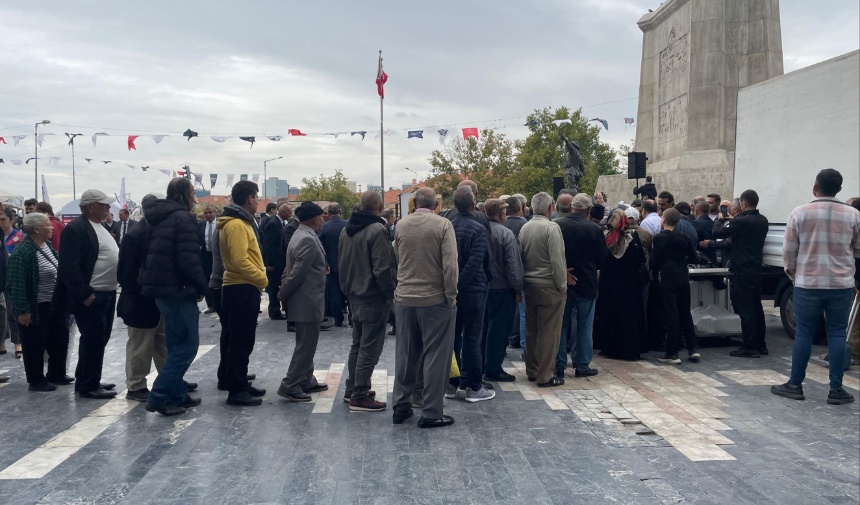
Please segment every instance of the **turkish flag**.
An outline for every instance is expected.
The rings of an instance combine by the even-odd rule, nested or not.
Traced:
[[[127,142],[129,151],[133,149],[136,150],[136,147],[134,143],[138,136],[128,136],[128,140]]]
[[[289,135],[294,136],[305,136],[308,134],[303,133],[298,129],[289,129],[288,132]]]
[[[381,50],[380,52],[378,70],[376,79],[376,83],[379,97],[384,99],[384,85],[387,81],[388,75],[384,72],[381,54]]]
[[[470,136],[471,137],[479,138],[479,133],[478,128],[474,127],[470,128],[463,128],[462,130],[463,138],[467,140]]]

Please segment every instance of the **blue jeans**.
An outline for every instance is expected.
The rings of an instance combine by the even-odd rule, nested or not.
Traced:
[[[522,296],[522,300],[519,305],[518,308],[520,315],[519,323],[520,341],[521,347],[523,354],[525,351],[525,336],[526,332],[525,330],[526,326],[525,309],[525,296],[523,292]]]
[[[830,389],[842,388],[846,347],[847,324],[854,293],[853,288],[839,289],[808,289],[795,287],[793,291],[793,305],[796,322],[796,333],[793,346],[791,375],[789,382],[794,385],[801,385],[805,377],[807,365],[811,355],[812,342],[822,311],[825,315],[828,350]]]
[[[182,297],[179,298],[156,299],[156,304],[165,320],[167,355],[166,361],[154,382],[147,403],[152,406],[159,407],[170,405],[181,405],[188,394],[183,379],[184,375],[195,358],[199,344],[199,312],[196,301],[193,297]]]
[[[556,368],[565,369],[567,361],[568,339],[570,343],[571,361],[576,369],[584,370],[589,368],[593,354],[593,322],[596,303],[596,299],[577,298],[573,290],[569,288],[566,302],[559,343],[559,349],[556,361]]]

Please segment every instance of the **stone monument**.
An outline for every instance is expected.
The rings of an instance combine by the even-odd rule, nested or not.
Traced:
[[[784,74],[778,0],[667,0],[658,9],[643,16],[637,24],[643,32],[643,40],[635,150],[648,153],[647,174],[653,176],[658,189],[672,191],[676,201],[689,200],[697,194],[718,193],[725,198],[732,195],[738,89]],[[625,174],[599,177],[597,189],[607,192],[612,202],[631,199],[635,180],[628,180]]]

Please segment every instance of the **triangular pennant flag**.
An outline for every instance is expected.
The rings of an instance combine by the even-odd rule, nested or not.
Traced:
[[[4,162],[3,158],[0,158],[0,164],[3,164]]]
[[[134,141],[139,137],[135,135],[136,136],[128,136],[127,144],[128,148],[129,151],[133,149],[136,150],[136,145],[135,147]]]
[[[532,119],[528,121],[522,126],[534,126],[539,127],[541,123],[536,119]]]
[[[478,128],[474,127],[470,127],[472,128],[463,128],[462,131],[463,137],[464,139],[468,139],[469,137],[473,137],[477,139],[478,139],[479,135],[479,133]]]
[[[570,119],[561,119],[552,121],[556,126],[560,126],[564,124],[572,124],[572,123]]]
[[[166,135],[153,135],[152,137],[155,143],[157,144],[161,142]]]
[[[589,122],[595,121],[599,122],[604,126],[605,130],[608,130],[608,121],[604,119],[598,118],[592,118],[594,119],[590,119]]]
[[[278,135],[274,136],[267,136],[268,139],[272,141],[278,141],[282,140],[283,137],[281,135]]]
[[[440,144],[444,145],[446,139],[447,139],[449,132],[449,130],[440,128],[441,129],[437,129],[437,133],[439,136],[439,140]]]
[[[145,172],[146,171],[151,167],[147,166],[141,166],[141,170]]]
[[[626,117],[624,119],[624,123],[627,124],[634,124],[634,118],[630,118]]]
[[[21,160],[10,160],[12,164],[19,165],[21,165]]]
[[[169,170],[165,169],[159,169],[159,171],[165,175],[170,176],[171,174],[171,172]]]
[[[183,136],[186,136],[188,141],[193,137],[197,137],[198,133],[197,132],[190,129],[187,129],[183,134]]]
[[[260,174],[252,174],[252,182],[256,183],[260,182],[259,181]]]
[[[60,159],[59,157],[49,157],[49,165],[57,165]]]
[[[423,136],[424,130],[409,130],[411,131],[407,131],[407,138],[419,138],[423,139]]]
[[[302,133],[299,129],[288,129],[288,134],[292,136],[304,136],[308,135],[306,133]]]
[[[202,186],[202,174],[198,173],[196,173],[192,175],[194,175],[196,182]]]
[[[37,135],[36,139],[36,143],[37,143],[39,147],[41,147],[44,137],[48,135],[55,135],[52,133],[41,133]]]
[[[92,158],[84,158],[86,162],[87,161],[89,165],[92,160]]]
[[[14,136],[10,137],[12,138],[14,142],[14,146],[17,146],[20,141],[25,138],[26,138],[27,135],[16,135],[18,136]]]
[[[240,181],[247,181],[248,179],[248,174],[240,174]]]
[[[211,139],[217,142],[222,143],[226,141],[228,139],[232,137],[228,136],[210,136]]]
[[[211,174],[210,175],[210,182],[211,184],[210,189],[214,188],[216,184],[217,178],[217,174],[213,173]]]
[[[136,169],[136,165],[126,164],[124,165],[132,169]]]
[[[108,160],[107,161],[103,160],[102,163],[104,163],[106,165],[112,163],[112,161]]]
[[[231,188],[233,186],[233,182],[235,177],[235,174],[228,174],[227,177],[226,184],[228,188]]]
[[[94,133],[91,138],[94,146],[95,148],[97,144],[97,137],[100,136],[108,136],[108,134],[106,133]]]
[[[239,139],[250,143],[251,145],[251,150],[253,147],[253,145],[255,141],[255,137],[251,136],[240,136]]]
[[[351,131],[351,136],[358,135],[360,135],[362,140],[363,141],[367,132],[365,131],[353,131],[352,133]]]
[[[0,142],[4,143],[2,144],[7,144],[7,143],[4,138],[5,137],[0,136]]]

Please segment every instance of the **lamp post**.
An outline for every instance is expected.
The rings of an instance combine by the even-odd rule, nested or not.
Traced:
[[[35,124],[35,135],[34,144],[35,148],[34,159],[35,164],[34,165],[35,169],[34,188],[35,198],[39,201],[38,180],[38,149],[39,145],[38,138],[38,127],[41,123],[43,125],[50,124],[50,120],[43,120],[40,122]]]
[[[267,163],[270,161],[278,160],[283,158],[283,156],[279,156],[279,157],[267,160],[264,161],[264,172],[263,193],[263,197],[264,201],[267,197],[268,199],[266,188],[267,190]]]
[[[405,170],[412,172],[415,176],[415,181],[417,184],[418,180],[418,176],[417,172],[413,170],[408,167],[404,167]]]
[[[71,147],[72,155],[73,187],[73,200],[76,200],[76,181],[75,164],[75,160],[74,141],[77,136],[83,135],[79,133],[70,134],[66,132],[66,136],[69,137],[69,144]]]

